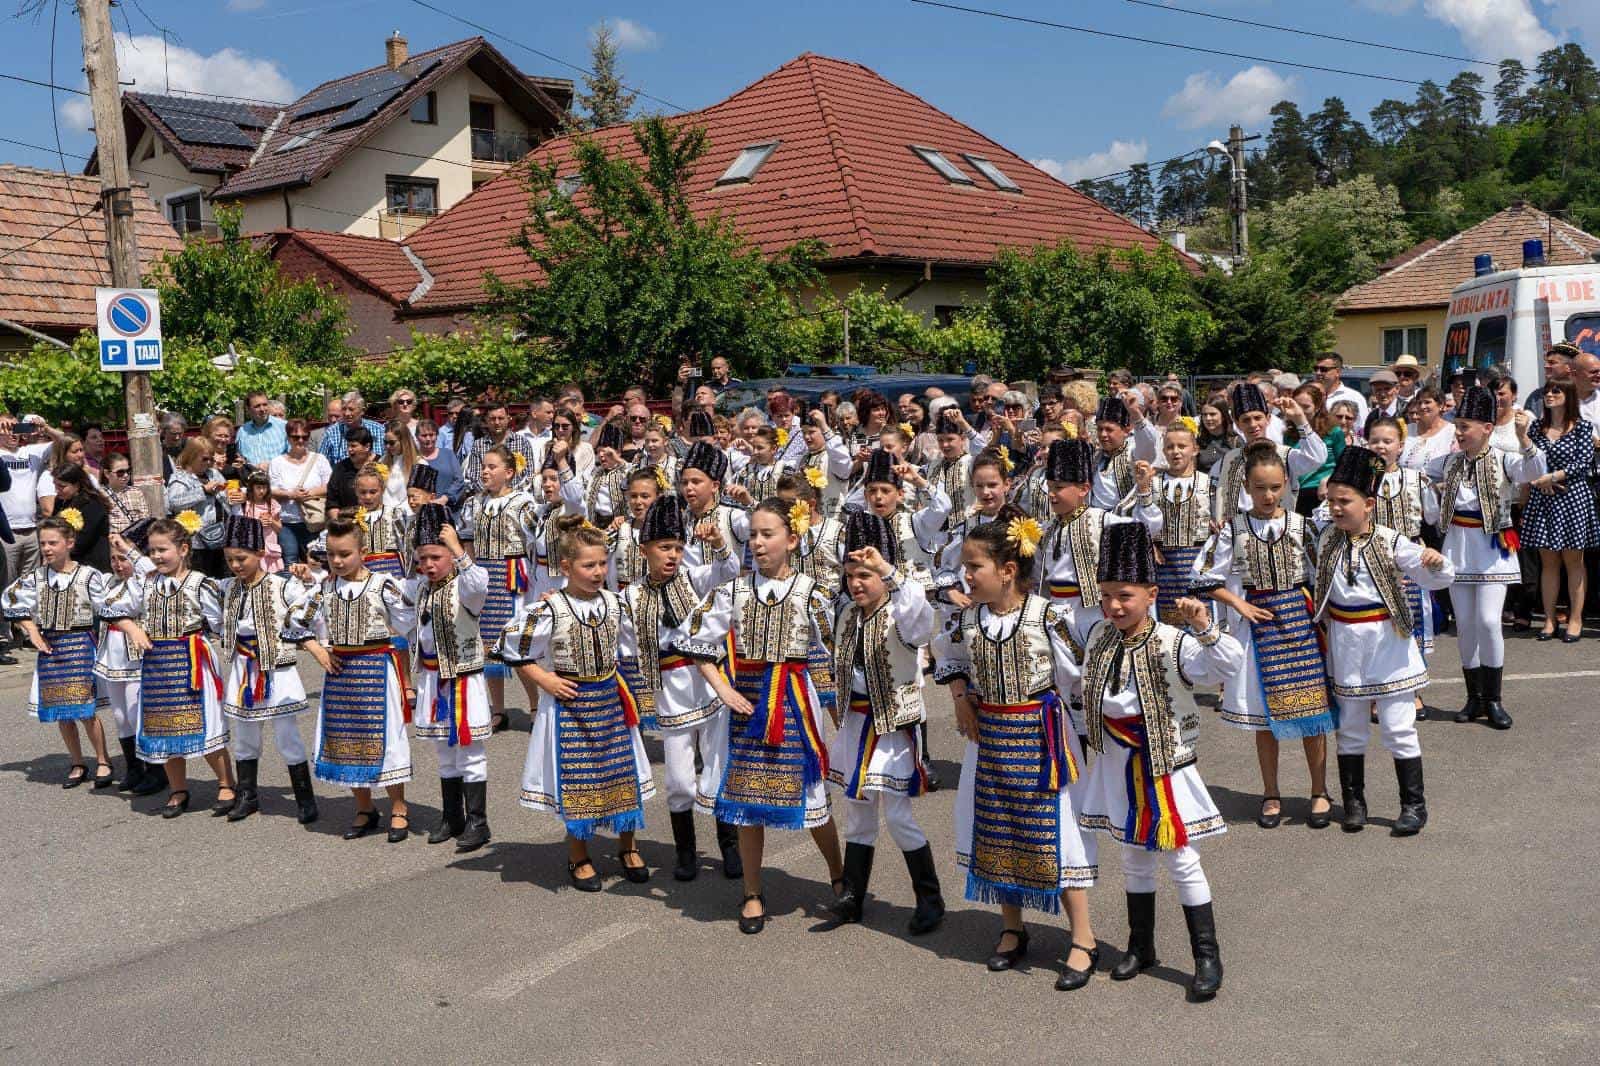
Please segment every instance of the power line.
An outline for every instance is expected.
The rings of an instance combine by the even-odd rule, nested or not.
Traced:
[[[170,92],[186,96],[248,103],[271,107],[282,108],[286,106],[283,102],[182,89],[177,89]],[[0,72],[0,80],[7,80],[86,97],[90,95],[87,91],[71,86],[55,83],[53,77],[47,82],[20,75]],[[134,87],[134,83],[128,82],[125,86]]]
[[[1423,82],[1391,75],[1358,71],[1260,56],[1103,30],[945,2],[941,0],[909,0],[913,4],[994,18],[1023,24],[1087,34],[1105,38],[1158,46],[1236,59],[1328,73],[1420,86]]]

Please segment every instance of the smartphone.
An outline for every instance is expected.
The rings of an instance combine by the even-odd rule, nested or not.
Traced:
[[[690,380],[697,379],[701,379],[703,376],[703,372],[698,365],[692,365],[687,376]]]
[[[1033,418],[1018,419],[1015,423],[1015,427],[1018,433],[1026,433],[1036,431],[1038,428],[1037,420]]]

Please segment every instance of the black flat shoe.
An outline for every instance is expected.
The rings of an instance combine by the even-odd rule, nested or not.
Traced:
[[[1312,794],[1313,807],[1316,800],[1320,799],[1329,801],[1329,809],[1319,812],[1313,809],[1308,812],[1306,823],[1310,828],[1317,829],[1326,828],[1331,822],[1331,797],[1325,794]]]
[[[1278,827],[1282,820],[1282,809],[1281,798],[1277,796],[1263,796],[1261,802],[1261,810],[1256,819],[1258,826],[1264,829],[1273,829]],[[1264,809],[1269,802],[1276,802],[1280,805],[1278,812],[1273,814],[1267,814]]]
[[[87,768],[85,764],[77,763],[70,766],[68,775],[62,782],[62,788],[68,790],[76,788],[88,780]]]
[[[387,834],[387,843],[397,843],[405,841],[410,835],[408,815],[397,815],[391,814]],[[395,822],[396,818],[400,819],[404,824],[396,826]]]
[[[579,863],[567,863],[567,869],[570,882],[578,891],[593,893],[602,891],[602,880],[597,870],[588,877],[580,877],[576,872],[581,866],[588,865],[594,870],[593,864],[589,859]]]
[[[377,828],[379,821],[379,817],[375,809],[357,811],[355,819],[351,825],[343,834],[343,840],[354,840],[366,836]]]
[[[622,867],[625,879],[632,883],[639,884],[649,883],[650,873],[648,866],[644,864],[642,857],[637,849],[628,849],[619,852],[617,858]],[[631,855],[640,858],[640,866],[630,866],[626,861],[626,857]]]
[[[189,791],[185,790],[174,790],[169,797],[169,801],[162,809],[161,816],[165,819],[177,818],[187,810],[189,805]]]
[[[499,733],[508,731],[510,727],[508,714],[499,713],[492,716],[492,723],[491,727],[492,733]]]
[[[996,949],[995,953],[986,962],[989,972],[1001,972],[1011,970],[1026,954],[1030,938],[1027,929],[1017,930],[1005,929],[1000,940],[1008,933],[1014,937],[1016,944],[1012,949],[1004,950]]]
[[[1542,631],[1534,638],[1539,642],[1547,642],[1555,638],[1556,634],[1554,630],[1549,631]]]
[[[0,648],[0,666],[18,665],[19,660],[7,650]]]
[[[99,772],[101,766],[97,766],[97,771],[92,784],[93,789],[100,790],[111,787],[116,784],[114,770],[108,765],[104,764],[104,773]]]
[[[1069,949],[1069,956],[1072,948],[1087,952],[1090,960],[1088,968],[1084,970],[1073,969],[1070,965],[1066,965],[1055,983],[1055,990],[1060,991],[1070,991],[1078,989],[1088,984],[1099,963],[1099,945],[1089,948],[1073,942]]]
[[[741,912],[738,922],[739,931],[746,935],[755,935],[763,931],[768,918],[764,903],[764,894],[758,894],[745,895],[741,905]],[[753,900],[762,903],[762,913],[754,916],[747,916],[742,913],[742,906]]]
[[[225,799],[220,796],[220,787],[218,797],[211,808],[211,816],[216,817],[222,817],[228,815],[234,808],[238,799],[238,791],[234,789],[227,789],[234,794]]]
[[[1581,633],[1579,634],[1566,633],[1562,635],[1561,640],[1562,644],[1575,644],[1581,641],[1582,637]]]

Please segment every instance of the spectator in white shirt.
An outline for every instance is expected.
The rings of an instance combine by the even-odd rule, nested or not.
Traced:
[[[1341,355],[1335,351],[1319,355],[1315,364],[1318,385],[1324,390],[1326,408],[1331,411],[1334,403],[1341,400],[1350,401],[1356,407],[1356,425],[1360,427],[1365,425],[1369,406],[1360,391],[1342,383],[1341,376],[1344,363]]]
[[[42,478],[49,484],[46,470],[53,445],[49,441],[33,442],[35,423],[21,423],[8,416],[0,417],[0,465],[9,477],[9,484],[0,491],[0,504],[10,535],[0,540],[0,582],[7,584],[36,569],[40,562],[35,530],[41,511],[40,483]],[[0,638],[0,664],[11,665],[17,661],[5,649],[11,640]],[[9,637],[10,624],[0,624],[0,637]],[[53,505],[53,494],[46,502]]]

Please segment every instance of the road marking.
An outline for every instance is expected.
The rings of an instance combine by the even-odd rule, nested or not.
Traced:
[[[1527,681],[1591,677],[1600,677],[1600,670],[1590,670],[1586,671],[1573,671],[1504,675],[1502,681]],[[1431,680],[1431,685],[1443,685],[1464,684],[1464,679],[1457,677],[1445,677]]]
[[[633,934],[649,928],[645,923],[620,922],[603,927],[547,955],[525,968],[508,974],[479,990],[477,996],[491,1000],[508,1000],[568,966],[596,953]]]

